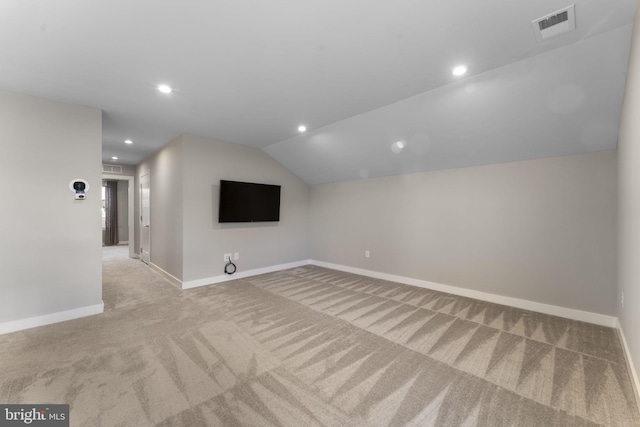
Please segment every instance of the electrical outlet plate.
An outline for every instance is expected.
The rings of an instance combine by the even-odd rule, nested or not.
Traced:
[[[365,250],[365,256],[366,258],[370,258],[370,252],[369,250]]]
[[[224,254],[224,262],[229,262],[231,260],[232,254],[230,253],[226,253],[228,254]]]
[[[237,261],[238,259],[239,261],[239,252],[235,252],[233,256],[234,257],[233,259]]]

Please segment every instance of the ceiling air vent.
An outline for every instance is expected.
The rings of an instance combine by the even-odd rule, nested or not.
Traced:
[[[122,174],[122,166],[120,165],[113,165],[103,164],[102,167],[102,172],[105,173]]]
[[[538,42],[557,36],[575,29],[575,5],[570,6],[535,20],[532,23],[535,35]]]

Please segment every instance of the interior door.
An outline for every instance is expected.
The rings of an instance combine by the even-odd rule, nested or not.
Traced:
[[[140,217],[140,242],[141,260],[147,264],[150,264],[150,176],[148,172],[146,175],[141,176],[140,183],[141,216]]]

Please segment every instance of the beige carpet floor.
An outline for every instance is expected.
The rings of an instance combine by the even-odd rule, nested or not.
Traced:
[[[0,403],[70,403],[71,425],[104,426],[539,426],[640,426],[640,417],[617,332],[612,329],[313,266],[307,266],[185,291],[178,290],[138,261],[129,259],[121,248],[106,248],[104,266],[105,314],[0,336]]]

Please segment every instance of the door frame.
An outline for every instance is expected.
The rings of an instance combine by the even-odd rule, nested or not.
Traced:
[[[102,173],[102,179],[124,181],[128,181],[128,231],[129,253],[129,258],[136,258],[134,243],[135,243],[134,216],[134,176],[129,176],[110,174],[106,174]]]
[[[139,256],[140,260],[146,263],[143,258],[142,243],[142,235],[144,227],[142,223],[143,215],[143,210],[142,183],[142,179],[144,176],[148,176],[148,180],[149,194],[148,198],[149,204],[149,210],[148,214],[149,228],[150,226],[150,217],[151,209],[150,204],[151,174],[151,170],[146,170],[139,175],[139,186],[137,189],[139,196],[139,234],[140,252]],[[149,229],[148,243],[148,247],[149,246],[147,251],[149,255],[148,265],[151,265],[151,233]]]

